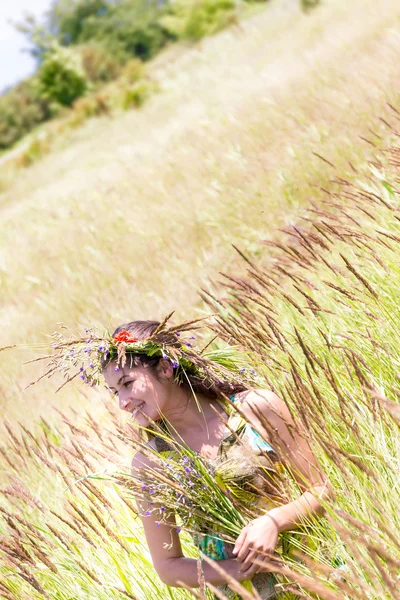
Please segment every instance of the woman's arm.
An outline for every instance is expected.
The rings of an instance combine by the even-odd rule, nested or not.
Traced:
[[[198,561],[195,559],[183,557],[175,559],[168,559],[161,571],[157,571],[160,578],[167,585],[173,587],[182,587],[181,583],[188,587],[195,588],[199,586]],[[202,564],[202,570],[205,582],[217,586],[228,583],[228,578],[232,577],[238,581],[242,581],[247,579],[251,576],[252,572],[246,570],[242,571],[242,563],[235,559],[227,559],[215,561],[226,573],[228,577],[226,578],[217,572],[212,565],[203,561]]]
[[[265,515],[272,519],[278,529],[279,533],[298,526],[304,518],[311,514],[322,514],[323,510],[321,505],[320,500],[327,496],[327,486],[314,486],[311,491],[304,492],[298,499],[280,507],[274,508]]]
[[[241,409],[249,422],[265,439],[270,440],[286,465],[291,468],[293,474],[303,491],[302,495],[296,500],[271,510],[264,515],[256,519],[243,529],[236,541],[234,551],[237,555],[238,560],[242,561],[242,569],[249,570],[255,558],[261,559],[263,554],[274,554],[279,532],[298,526],[303,518],[312,514],[319,514],[323,512],[321,501],[328,496],[328,484],[317,465],[316,460],[304,435],[300,434],[285,404],[272,392],[265,390],[256,390],[243,395]],[[258,567],[253,567],[255,573]]]
[[[324,495],[327,487],[327,481],[317,464],[316,460],[309,445],[305,432],[300,432],[299,424],[294,423],[289,410],[282,400],[273,392],[261,389],[244,393],[241,408],[248,421],[263,438],[270,441],[286,466],[290,468],[300,487],[304,492],[311,491],[318,496]]]

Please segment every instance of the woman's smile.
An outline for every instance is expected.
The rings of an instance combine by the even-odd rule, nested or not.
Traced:
[[[129,411],[132,415],[132,417],[136,417],[139,411],[140,413],[145,404],[146,403],[142,402],[140,404],[136,406],[133,410]]]

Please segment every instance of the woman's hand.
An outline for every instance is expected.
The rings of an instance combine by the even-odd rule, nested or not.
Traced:
[[[247,571],[242,571],[242,563],[235,558],[234,558],[215,561],[227,574],[229,576],[240,582],[251,579],[261,566],[252,564]],[[229,579],[220,574],[221,580],[218,584],[229,583]],[[212,564],[211,567],[212,570]]]
[[[237,538],[233,552],[236,556],[237,560],[242,563],[239,571],[249,577],[258,572],[268,571],[258,564],[253,564],[255,560],[269,562],[269,557],[273,555],[278,541],[279,527],[275,519],[267,513],[267,514],[257,518],[243,528],[238,538]]]

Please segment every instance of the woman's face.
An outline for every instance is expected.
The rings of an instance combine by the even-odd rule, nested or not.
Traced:
[[[109,364],[105,369],[103,373],[107,384],[111,392],[118,397],[120,408],[132,414],[133,418],[142,426],[147,426],[151,420],[158,420],[162,414],[164,414],[168,403],[172,371],[172,366],[166,361],[161,361],[157,369],[157,377],[154,376],[151,369],[147,366],[137,366],[131,367],[126,365],[117,369],[115,362]]]

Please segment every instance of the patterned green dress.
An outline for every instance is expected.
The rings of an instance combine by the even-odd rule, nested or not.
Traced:
[[[214,471],[220,487],[226,487],[226,492],[233,494],[244,503],[260,509],[260,515],[274,507],[286,501],[280,481],[279,473],[283,470],[278,456],[272,447],[262,439],[259,435],[235,410],[231,410],[227,425],[215,459],[208,463]],[[233,557],[232,553],[234,545],[221,540],[217,531],[203,530],[201,523],[197,523],[196,529],[200,532],[193,535],[194,543],[205,555],[215,560],[223,560]],[[283,597],[275,590],[276,577],[269,573],[261,573],[254,575],[251,581],[241,583],[250,591],[254,588],[259,594],[262,600],[271,600]],[[223,585],[218,588],[229,600],[241,600],[241,596],[232,590],[227,585]],[[158,452],[162,453],[170,449],[161,438],[155,437],[155,441]]]

